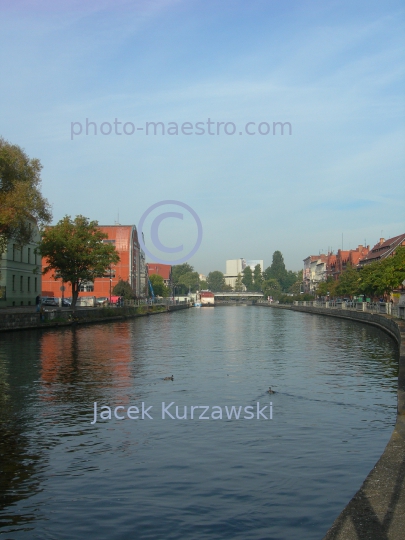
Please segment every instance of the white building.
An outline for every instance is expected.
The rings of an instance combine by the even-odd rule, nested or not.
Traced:
[[[238,274],[241,274],[243,278],[243,272],[246,267],[249,266],[253,272],[256,265],[259,264],[262,272],[263,272],[263,260],[246,260],[243,258],[238,259],[230,260],[226,260],[226,267],[225,280],[226,284],[235,287],[235,284]]]

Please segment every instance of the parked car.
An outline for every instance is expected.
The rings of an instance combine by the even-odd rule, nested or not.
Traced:
[[[62,303],[62,307],[71,307],[71,298],[63,298]]]
[[[99,297],[96,299],[97,305],[98,306],[103,306],[108,304],[109,299],[106,297]]]
[[[59,304],[57,299],[53,297],[42,297],[41,302],[42,300],[42,305],[53,306],[58,306]]]

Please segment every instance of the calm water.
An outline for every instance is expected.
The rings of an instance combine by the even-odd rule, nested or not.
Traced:
[[[392,340],[379,330],[359,324],[326,317],[254,307],[222,307],[182,311],[118,323],[44,332],[23,332],[0,336],[0,455],[1,478],[0,535],[8,539],[257,539],[320,539],[358,488],[381,454],[391,434],[396,416],[397,350]],[[92,426],[94,401],[100,406],[151,406],[152,420],[100,420]],[[225,407],[268,405],[273,402],[273,420],[226,420]],[[190,406],[203,406],[223,408],[223,420],[190,419]],[[180,416],[188,406],[188,418],[181,420],[161,419],[161,402],[178,404]],[[265,393],[270,385],[277,391],[273,396]],[[162,378],[174,374],[174,382]]]

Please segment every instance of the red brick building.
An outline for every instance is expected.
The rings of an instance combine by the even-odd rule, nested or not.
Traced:
[[[148,271],[148,275],[156,274],[162,277],[164,281],[164,284],[169,287],[171,282],[171,274],[172,266],[167,264],[155,263],[147,263]]]
[[[111,267],[102,278],[97,278],[94,282],[83,284],[80,289],[80,296],[110,297],[110,293],[116,284],[121,280],[128,281],[134,291],[137,298],[141,298],[147,296],[147,270],[144,252],[141,250],[138,238],[138,233],[135,225],[130,225],[126,226],[122,225],[104,225],[99,227],[101,231],[108,235],[107,239],[103,240],[104,243],[112,243],[115,247],[120,257],[120,261]],[[53,270],[43,275],[42,280],[42,296],[49,296],[58,297],[62,296],[61,290],[62,282],[60,279],[56,280],[53,275]],[[67,298],[72,296],[70,283],[63,283],[65,288],[64,295]],[[43,259],[42,266],[46,266],[46,259]]]
[[[369,252],[369,246],[360,245],[354,250],[338,250],[337,254],[328,254],[327,269],[327,277],[333,277],[333,279],[337,280],[342,272],[350,265],[355,267],[359,266],[360,260],[367,256]]]
[[[359,263],[361,266],[384,259],[395,254],[395,250],[400,246],[405,246],[405,234],[403,234],[386,240],[380,237],[380,241],[369,251],[367,255],[360,260]]]

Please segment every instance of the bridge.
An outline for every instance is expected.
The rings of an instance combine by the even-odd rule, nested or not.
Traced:
[[[263,298],[263,295],[264,296],[262,292],[251,292],[245,291],[243,292],[222,292],[214,293],[215,300],[232,299],[232,300],[237,299],[246,299]]]

